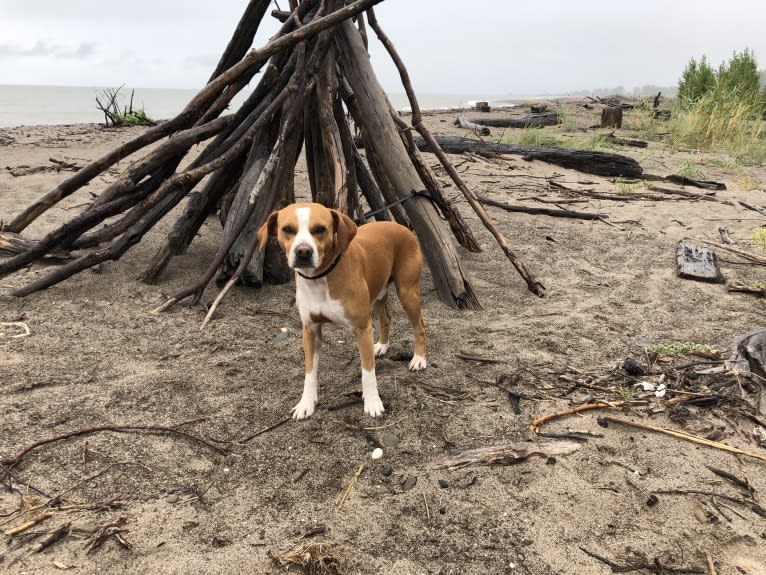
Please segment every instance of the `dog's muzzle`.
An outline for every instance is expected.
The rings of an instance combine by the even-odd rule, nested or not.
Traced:
[[[316,263],[314,260],[314,250],[309,244],[299,244],[293,249],[292,268],[312,268],[316,267]]]

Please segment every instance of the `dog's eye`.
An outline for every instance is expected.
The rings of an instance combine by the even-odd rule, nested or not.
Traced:
[[[318,226],[317,226],[313,229],[313,233],[316,235],[320,235],[325,233],[328,229],[324,226],[320,225]]]
[[[290,226],[285,226],[282,228],[282,232],[286,235],[293,235],[294,233],[294,231],[292,227]]]

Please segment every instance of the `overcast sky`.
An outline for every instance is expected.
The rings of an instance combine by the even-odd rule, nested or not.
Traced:
[[[754,51],[761,69],[766,68],[766,0],[685,0],[595,1],[549,0],[542,2],[499,0],[386,0],[376,8],[379,20],[408,66],[417,93],[558,94],[576,90],[619,86],[674,85],[689,58],[705,55],[714,66],[747,47]],[[0,0],[0,84],[14,84],[198,88],[206,81],[228,41],[246,5],[246,0],[130,0],[124,3],[89,0]],[[390,92],[402,92],[396,72],[379,46],[373,41],[370,54],[383,87]],[[260,47],[276,29],[276,21],[267,15],[255,43]],[[283,9],[288,0],[278,0]]]

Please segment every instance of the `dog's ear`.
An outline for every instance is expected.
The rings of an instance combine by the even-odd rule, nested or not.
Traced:
[[[257,230],[258,243],[260,251],[265,252],[269,236],[270,237],[276,235],[276,229],[278,214],[278,212],[272,212],[268,217],[265,223]]]
[[[333,220],[336,239],[337,244],[341,252],[345,251],[357,233],[357,226],[352,219],[345,214],[333,209],[331,212]]]

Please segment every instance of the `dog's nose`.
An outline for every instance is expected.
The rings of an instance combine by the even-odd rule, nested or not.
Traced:
[[[313,255],[313,251],[312,247],[306,244],[301,244],[295,247],[295,256],[297,260],[302,261],[309,261]]]

